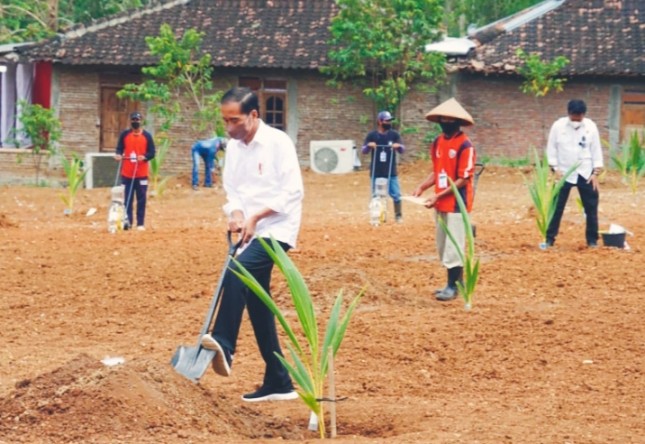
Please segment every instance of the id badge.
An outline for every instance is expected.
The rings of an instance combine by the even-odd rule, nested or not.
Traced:
[[[448,186],[448,177],[444,170],[440,172],[438,179],[438,184],[439,188],[447,188]]]
[[[387,154],[385,150],[381,151],[379,156],[380,162],[386,162],[387,160]]]

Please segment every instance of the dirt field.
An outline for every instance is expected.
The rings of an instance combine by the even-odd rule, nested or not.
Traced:
[[[337,404],[338,443],[645,443],[644,381],[645,327],[643,306],[645,233],[644,196],[632,196],[616,175],[608,174],[601,189],[601,229],[614,221],[636,234],[628,239],[630,251],[606,248],[586,249],[583,219],[572,194],[556,247],[546,252],[538,249],[539,236],[529,211],[530,201],[519,170],[488,167],[479,181],[473,217],[477,227],[477,250],[483,267],[471,312],[465,311],[463,301],[436,302],[431,291],[444,284],[444,271],[436,260],[432,211],[405,202],[403,224],[368,225],[368,172],[328,177],[305,171],[306,199],[299,247],[290,254],[306,279],[324,319],[339,289],[349,296],[368,286],[336,360],[336,394],[348,399]],[[168,363],[178,344],[194,345],[226,254],[221,188],[192,191],[186,177],[178,178],[163,196],[150,199],[146,232],[107,233],[105,220],[110,193],[105,189],[80,191],[76,214],[65,216],[58,189],[0,188],[0,442],[5,443],[184,443],[317,442],[317,434],[307,430],[309,413],[301,402],[245,404],[239,398],[261,381],[263,367],[248,320],[244,321],[231,378],[222,378],[209,371],[198,385],[180,377]],[[421,162],[401,168],[402,189],[409,193],[428,171],[429,164]],[[276,271],[273,296],[295,321],[284,281]],[[100,362],[104,357],[124,357],[125,364],[107,367]],[[85,214],[92,206],[98,210],[92,217]]]

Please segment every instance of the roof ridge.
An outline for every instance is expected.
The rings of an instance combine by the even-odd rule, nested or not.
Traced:
[[[513,30],[516,28],[539,18],[564,4],[566,0],[543,0],[543,1],[510,15],[483,26],[469,33],[469,37],[478,41],[483,45],[499,35]]]
[[[147,6],[143,8],[123,11],[94,21],[89,25],[82,23],[74,26],[68,30],[60,34],[54,38],[64,39],[81,37],[85,34],[98,31],[105,28],[121,24],[165,9],[169,9],[181,5],[189,3],[192,0],[155,0]]]

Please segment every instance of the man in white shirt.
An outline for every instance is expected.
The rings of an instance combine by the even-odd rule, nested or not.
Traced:
[[[550,131],[547,149],[548,162],[553,171],[561,175],[577,164],[578,166],[567,179],[559,194],[555,213],[548,227],[546,241],[548,246],[553,246],[558,232],[561,219],[572,187],[577,187],[582,202],[586,217],[586,241],[589,248],[596,248],[598,239],[598,206],[599,200],[598,175],[604,166],[599,134],[596,124],[585,116],[587,110],[585,102],[581,100],[571,100],[568,104],[568,117],[559,118],[553,125]]]
[[[272,235],[285,251],[295,247],[301,222],[302,202],[304,194],[303,183],[295,146],[287,134],[265,124],[259,117],[259,104],[257,95],[247,88],[236,87],[225,93],[221,100],[222,116],[231,139],[227,145],[223,175],[223,185],[228,202],[223,207],[228,217],[228,230],[241,234],[242,250],[237,259],[257,280],[269,294],[271,275],[274,263],[258,240],[260,236],[268,241]],[[224,279],[222,299],[212,332],[203,336],[201,345],[217,352],[213,360],[215,373],[229,377],[243,312],[246,305],[261,354],[266,364],[263,384],[257,391],[243,395],[242,399],[247,402],[289,400],[298,398],[288,373],[274,353],[282,354],[276,330],[275,317],[260,299],[234,274],[228,271]]]

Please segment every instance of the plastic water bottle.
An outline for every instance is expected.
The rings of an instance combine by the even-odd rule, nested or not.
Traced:
[[[382,215],[383,211],[381,199],[375,195],[371,200],[369,204],[370,225],[374,226],[378,226],[381,222]]]
[[[137,157],[135,152],[133,152],[135,151],[131,152],[130,157],[130,161],[134,163],[135,162],[137,161]]]
[[[118,224],[118,209],[116,205],[112,204],[109,209],[108,214],[108,232],[112,234],[116,233],[118,229],[117,222]]]

